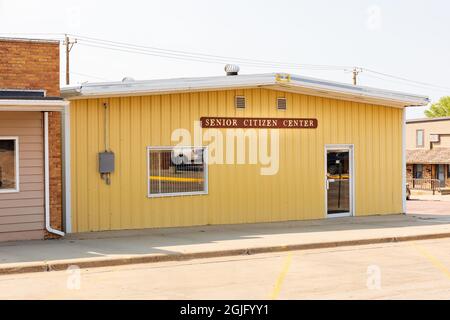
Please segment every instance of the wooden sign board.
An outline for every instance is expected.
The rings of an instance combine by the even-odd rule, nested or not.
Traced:
[[[317,119],[307,118],[245,118],[223,117],[201,117],[200,119],[202,128],[262,128],[285,129],[314,129],[318,127],[318,123]]]

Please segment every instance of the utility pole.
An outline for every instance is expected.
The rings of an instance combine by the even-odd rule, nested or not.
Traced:
[[[66,54],[66,85],[69,85],[70,83],[70,52],[74,44],[77,43],[77,39],[76,39],[73,41],[72,42],[67,34],[66,33],[64,42]]]
[[[357,86],[357,77],[362,71],[362,69],[360,68],[355,68],[357,67],[353,68],[352,72],[353,76],[353,85]]]

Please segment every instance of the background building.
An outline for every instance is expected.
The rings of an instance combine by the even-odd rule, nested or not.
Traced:
[[[444,193],[450,192],[450,117],[436,118],[416,119],[407,121],[406,132],[407,142],[406,146],[407,152],[407,175],[411,188],[427,189],[438,188]]]

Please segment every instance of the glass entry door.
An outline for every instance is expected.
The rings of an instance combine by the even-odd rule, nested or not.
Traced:
[[[326,193],[327,213],[328,217],[333,217],[352,216],[352,179],[351,175],[352,169],[352,156],[350,148],[341,148],[327,147],[326,152]]]

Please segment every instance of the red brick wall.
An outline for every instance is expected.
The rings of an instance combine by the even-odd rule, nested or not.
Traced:
[[[43,89],[47,90],[47,96],[60,96],[60,90],[59,42],[20,40],[10,40],[0,39],[0,88],[19,89]]]
[[[45,89],[47,96],[60,96],[60,54],[58,41],[41,41],[21,39],[0,39],[0,88],[7,89]],[[61,136],[61,115],[57,112],[49,112],[49,134],[50,180],[50,206],[51,224],[53,228],[61,230],[62,224],[62,179]],[[54,236],[47,234],[47,238]]]
[[[422,179],[431,179],[432,177],[432,165],[428,164],[423,164],[423,174]],[[413,179],[413,164],[407,164],[407,179]]]
[[[407,164],[406,169],[406,179],[409,180],[413,179],[413,165],[411,164]]]

